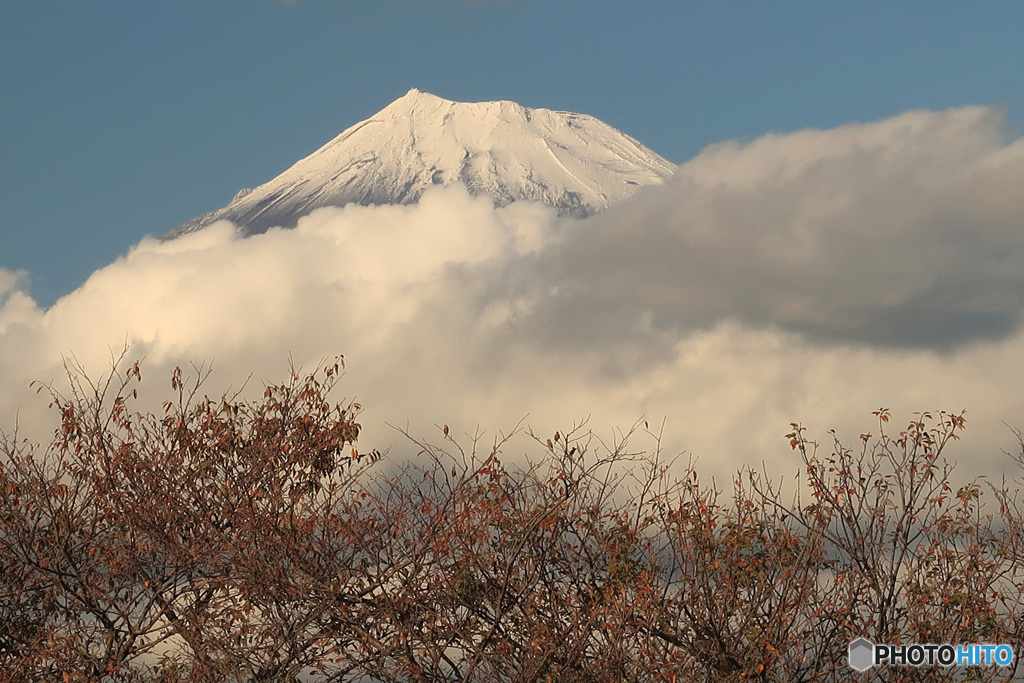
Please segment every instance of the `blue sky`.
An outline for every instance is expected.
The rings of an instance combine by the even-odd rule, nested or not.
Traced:
[[[0,267],[29,272],[31,293],[47,306],[148,234],[158,234],[202,212],[223,206],[239,188],[264,182],[353,123],[374,113],[414,86],[454,100],[513,99],[521,104],[590,113],[625,131],[673,161],[684,162],[709,144],[731,139],[750,140],[765,133],[880,119],[917,107],[938,110],[968,104],[1005,106],[1012,127],[1024,120],[1020,72],[1024,59],[1024,4],[1016,2],[679,2],[399,0],[181,0],[161,3],[132,0],[33,0],[0,6]]]

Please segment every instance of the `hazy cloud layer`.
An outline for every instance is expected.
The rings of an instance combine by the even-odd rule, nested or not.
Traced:
[[[716,474],[765,460],[778,471],[793,472],[796,465],[782,438],[791,420],[809,423],[820,436],[833,427],[852,438],[871,429],[870,410],[889,405],[903,422],[915,410],[968,408],[969,435],[959,454],[979,467],[994,469],[1014,440],[1000,422],[1024,426],[1021,316],[1024,289],[1024,143],[1003,141],[1001,113],[981,107],[941,112],[911,112],[883,122],[761,138],[746,145],[719,144],[684,165],[666,186],[643,191],[628,204],[586,221],[560,220],[546,207],[518,203],[500,210],[458,188],[429,192],[418,206],[318,210],[290,229],[241,240],[227,222],[168,243],[147,239],[44,312],[19,288],[22,275],[0,270],[0,423],[9,429],[17,405],[23,426],[39,425],[42,402],[24,389],[30,380],[59,378],[61,354],[72,353],[95,374],[126,338],[134,343],[133,357],[146,355],[146,375],[162,385],[171,366],[214,360],[214,391],[253,375],[253,384],[283,377],[290,353],[300,365],[343,352],[350,368],[343,389],[366,406],[364,446],[406,446],[383,422],[409,426],[419,436],[444,422],[459,431],[508,429],[529,412],[528,424],[548,433],[591,415],[591,425],[605,436],[645,415],[653,425],[667,415],[665,448],[691,452]]]

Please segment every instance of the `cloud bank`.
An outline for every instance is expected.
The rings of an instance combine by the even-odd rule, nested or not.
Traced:
[[[981,107],[939,113],[913,112],[879,123],[761,138],[746,146],[727,144],[711,148],[681,167],[668,186],[585,226],[562,249],[549,251],[547,268],[559,268],[572,294],[552,302],[552,316],[560,315],[560,305],[649,312],[654,327],[682,334],[732,317],[754,327],[776,326],[821,342],[949,351],[975,341],[1003,339],[1017,331],[1024,297],[1024,196],[1016,190],[1024,179],[1024,144],[1002,145],[1000,114]]]
[[[653,426],[666,417],[664,449],[696,455],[703,470],[723,477],[740,465],[765,463],[778,474],[795,472],[796,463],[783,438],[791,421],[805,422],[818,437],[832,427],[849,438],[872,428],[869,411],[887,405],[904,422],[914,410],[968,409],[968,436],[955,454],[980,471],[998,471],[1014,438],[1001,423],[1024,426],[1022,309],[1024,289],[1024,141],[1005,141],[1001,112],[974,107],[940,112],[911,112],[883,121],[716,145],[684,165],[665,186],[643,190],[627,203],[587,220],[560,219],[546,207],[519,203],[500,209],[458,187],[430,191],[417,206],[321,209],[300,220],[298,227],[239,240],[233,225],[224,222],[168,243],[148,238],[46,311],[21,290],[22,275],[0,269],[0,424],[40,425],[43,402],[26,390],[30,380],[59,380],[61,355],[73,353],[94,375],[106,369],[111,349],[131,341],[133,357],[146,356],[146,376],[161,377],[174,365],[213,360],[215,384],[283,378],[290,356],[305,366],[342,352],[349,363],[344,389],[365,406],[363,447],[409,447],[385,422],[428,436],[434,424],[449,424],[459,432],[508,430],[522,417],[540,433],[552,433],[590,416],[590,426],[604,436],[645,416]]]

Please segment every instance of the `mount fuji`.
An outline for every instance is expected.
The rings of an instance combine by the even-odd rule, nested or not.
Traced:
[[[243,235],[259,234],[275,226],[294,227],[300,217],[319,207],[356,205],[412,204],[431,186],[463,183],[471,194],[490,196],[498,207],[519,200],[540,202],[555,207],[560,214],[582,217],[597,213],[633,194],[640,186],[661,184],[677,167],[632,138],[591,116],[522,106],[510,101],[471,103],[452,102],[415,88],[372,117],[354,125],[274,179],[255,188],[240,191],[227,206],[192,219],[164,235],[167,240],[198,230],[216,221],[227,220],[237,225]]]

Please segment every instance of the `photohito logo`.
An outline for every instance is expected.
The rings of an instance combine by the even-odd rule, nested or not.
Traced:
[[[848,653],[849,665],[858,671],[865,671],[873,666],[885,664],[896,666],[928,666],[937,664],[944,667],[961,666],[1010,666],[1015,656],[1012,647],[1005,644],[968,644],[964,645],[936,644],[910,644],[906,645],[874,644],[864,638],[859,638],[849,644]]]

